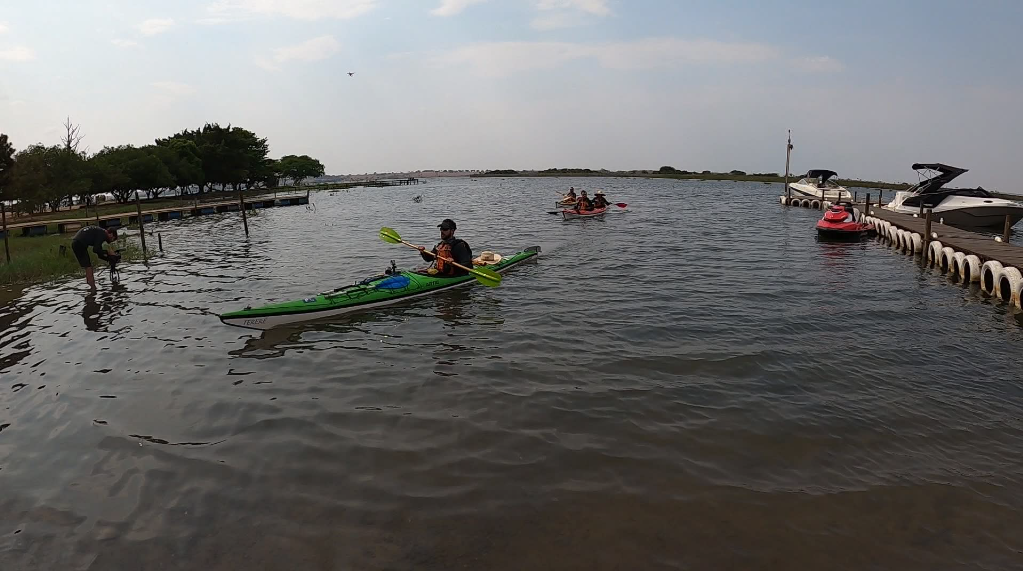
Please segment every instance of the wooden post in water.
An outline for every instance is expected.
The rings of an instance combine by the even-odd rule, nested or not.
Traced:
[[[791,199],[791,192],[789,186],[789,177],[790,157],[793,146],[791,143],[791,130],[788,130],[788,135],[785,170],[785,182],[786,204],[787,207]]]
[[[931,240],[931,238],[932,209],[928,208],[926,212],[925,217],[925,234],[923,242],[923,249],[924,259],[926,260],[929,250],[929,243]]]
[[[853,203],[855,204],[857,201],[858,195],[858,191],[854,191],[854,197]]]
[[[9,251],[9,233],[7,228],[6,219],[6,210],[5,205],[1,199],[0,202],[0,217],[2,217],[2,227],[4,235],[4,242],[6,259],[6,263],[9,264],[11,259]]]
[[[1011,217],[1008,213],[1005,217],[1005,220],[1003,234],[1003,242],[1008,243],[1010,235],[1011,225],[1012,227]]]
[[[139,196],[138,197],[138,192],[136,189],[135,194],[135,199],[138,219],[139,229],[144,258],[147,258],[147,251],[145,237],[144,226],[143,222]]]
[[[919,208],[919,215],[923,215],[924,213],[924,201],[922,196],[921,195],[921,200]]]
[[[245,235],[248,236],[249,232],[247,224],[247,218],[244,199],[243,194],[241,189],[239,187],[239,203],[242,216]]]
[[[869,216],[870,214],[870,205],[871,207],[870,198],[870,193],[867,193],[865,199],[865,203],[864,216]]]
[[[878,207],[880,208],[882,205],[882,203],[883,189],[879,189],[878,202]]]

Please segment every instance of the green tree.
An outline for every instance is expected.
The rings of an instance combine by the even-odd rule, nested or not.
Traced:
[[[298,185],[306,178],[311,177],[322,176],[325,171],[323,165],[317,160],[305,155],[298,156],[292,155],[287,155],[278,160],[278,168],[281,176],[292,180],[294,185]]]
[[[260,138],[250,131],[242,128],[229,126],[223,127],[215,123],[207,123],[200,129],[192,131],[187,129],[166,139],[157,139],[157,145],[170,145],[172,141],[192,142],[196,147],[202,168],[203,175],[200,184],[200,192],[219,184],[222,190],[231,184],[236,190],[239,185],[263,178],[268,174],[267,167],[268,144],[266,138]]]
[[[9,142],[8,135],[0,133],[0,200],[8,200],[7,195],[7,187],[9,186],[12,172],[14,165],[14,157],[15,153],[13,145]]]
[[[17,153],[14,158],[14,166],[11,173],[11,197],[18,200],[17,210],[26,213],[36,212],[40,210],[52,200],[55,195],[59,195],[59,189],[56,184],[53,176],[56,159],[62,152],[61,147],[48,147],[36,144],[29,147]]]

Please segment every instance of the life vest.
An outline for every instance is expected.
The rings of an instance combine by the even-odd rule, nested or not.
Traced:
[[[453,273],[457,268],[446,260],[454,260],[452,249],[452,245],[457,242],[464,242],[456,238],[449,243],[448,241],[442,241],[436,245],[436,251],[435,266],[439,274],[448,274]]]
[[[439,273],[448,273],[451,265],[444,258],[453,259],[452,256],[451,245],[445,241],[441,241],[436,247],[436,251],[435,266]]]

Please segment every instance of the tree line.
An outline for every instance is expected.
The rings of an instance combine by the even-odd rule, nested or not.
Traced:
[[[35,144],[16,152],[7,135],[0,134],[0,200],[17,202],[15,208],[28,214],[48,208],[53,211],[76,202],[89,204],[95,195],[110,193],[118,202],[127,202],[138,192],[144,192],[148,198],[158,198],[162,193],[176,191],[180,194],[203,193],[216,190],[276,187],[285,181],[298,186],[306,178],[324,175],[324,167],[319,161],[307,155],[287,155],[275,160],[268,157],[267,140],[244,128],[209,123],[193,131],[188,129],[145,146],[122,145],[104,148],[93,154],[79,149],[83,137],[78,126],[69,120],[64,124],[65,134],[58,145]]]

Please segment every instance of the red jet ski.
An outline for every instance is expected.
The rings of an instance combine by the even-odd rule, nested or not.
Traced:
[[[816,226],[819,238],[833,239],[856,240],[870,235],[875,232],[875,227],[871,224],[856,222],[852,205],[846,204],[837,204],[830,207]]]

